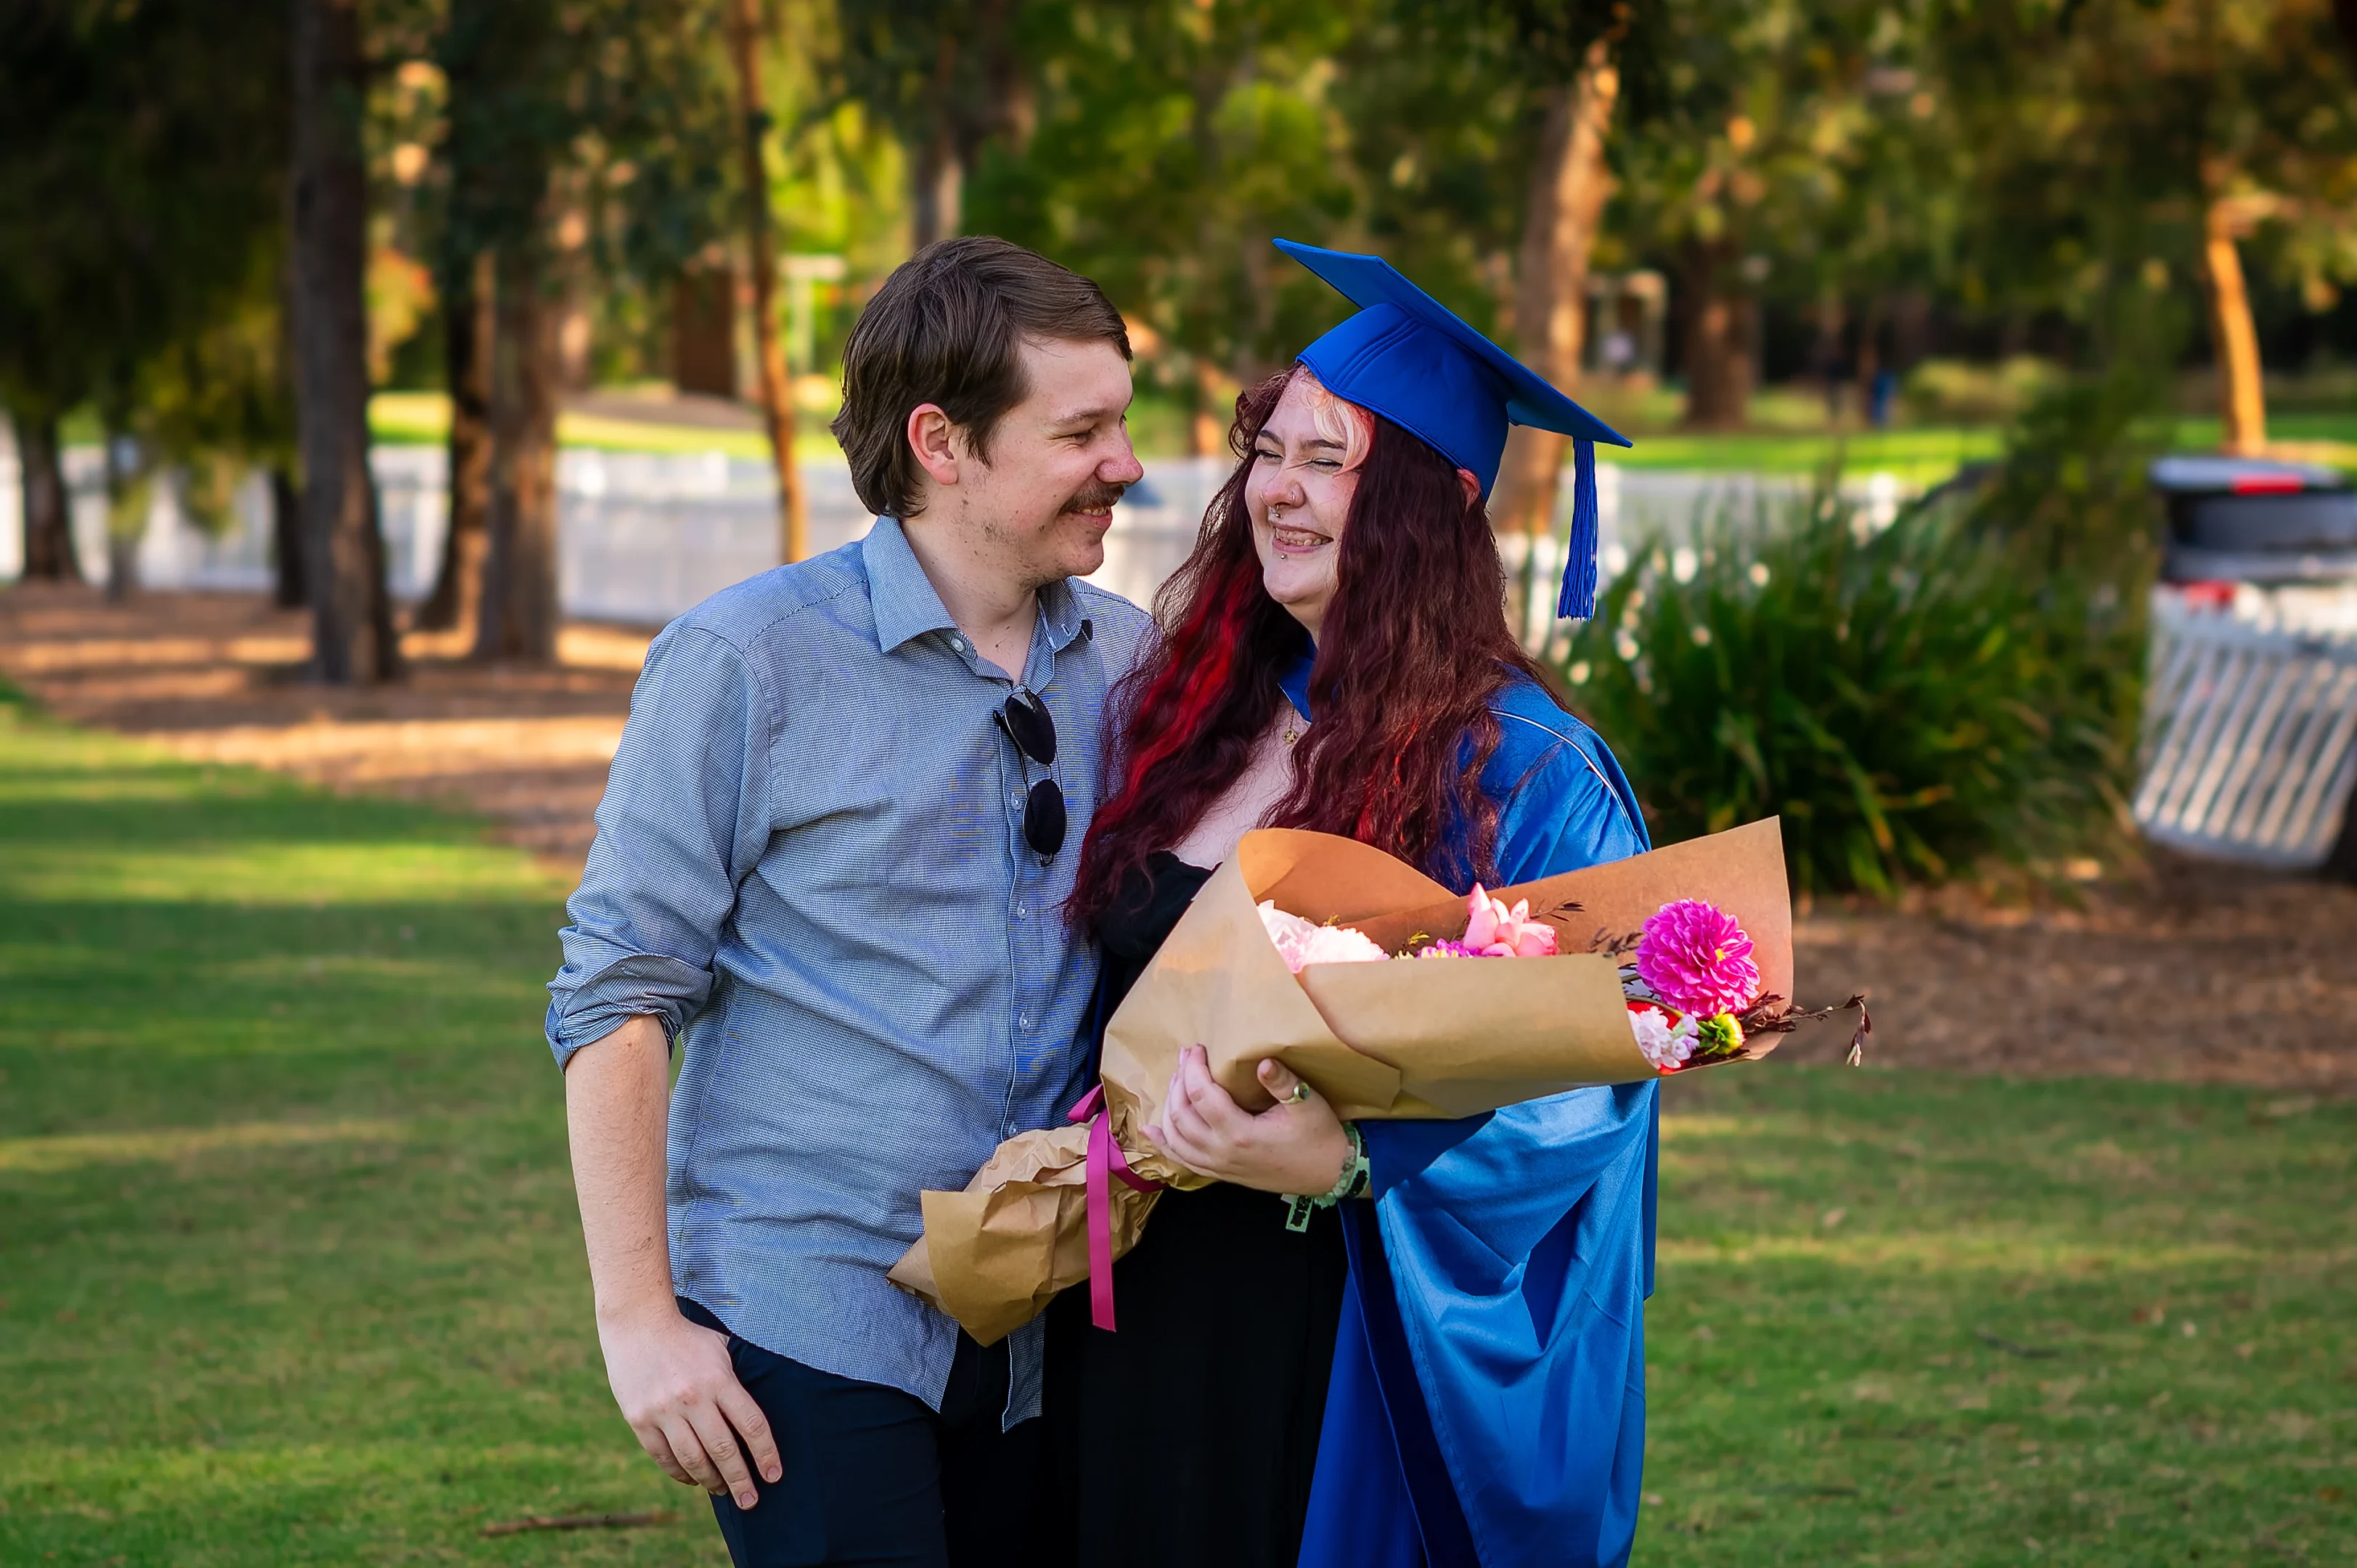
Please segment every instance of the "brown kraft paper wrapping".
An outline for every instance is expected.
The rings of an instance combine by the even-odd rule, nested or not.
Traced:
[[[1617,862],[1491,891],[1510,905],[1522,899],[1557,930],[1561,954],[1553,958],[1434,960],[1311,965],[1297,978],[1269,939],[1255,905],[1263,898],[1313,922],[1355,926],[1388,950],[1463,933],[1466,901],[1386,854],[1346,838],[1297,830],[1255,830],[1206,883],[1107,1026],[1101,1071],[1114,1136],[1138,1176],[1186,1188],[1208,1184],[1154,1149],[1143,1128],[1159,1122],[1164,1092],[1184,1047],[1204,1046],[1213,1077],[1247,1110],[1270,1104],[1255,1075],[1264,1058],[1282,1060],[1349,1119],[1459,1118],[1578,1088],[1647,1080],[1659,1076],[1637,1048],[1613,959],[1590,950],[1599,940],[1632,934],[1661,907],[1678,898],[1706,898],[1735,917],[1752,939],[1765,993],[1792,998],[1791,908],[1777,821],[1771,819]],[[891,1280],[945,1311],[986,1345],[1038,1314],[1058,1292],[1088,1278],[1084,1215],[1086,1128],[1076,1126],[1022,1134],[1004,1144],[963,1193],[923,1193],[925,1235],[890,1272]],[[1112,1188],[1114,1256],[1133,1246],[1154,1200],[1114,1180]],[[1764,1057],[1780,1037],[1767,1033],[1721,1062]]]

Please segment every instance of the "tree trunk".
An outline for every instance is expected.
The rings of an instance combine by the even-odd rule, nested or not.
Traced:
[[[944,27],[939,34],[931,102],[932,126],[912,170],[912,238],[915,250],[959,234],[962,221],[963,167],[953,100],[958,45],[954,34]]]
[[[107,506],[105,598],[112,604],[125,603],[137,589],[137,553],[145,533],[153,498],[145,455],[138,440],[114,428],[111,420],[102,440],[104,487]]]
[[[415,615],[419,628],[441,630],[462,628],[473,640],[480,607],[491,452],[489,376],[493,349],[494,287],[492,253],[486,250],[451,273],[459,281],[446,303],[446,363],[451,417],[447,446],[448,523],[435,588]]]
[[[79,582],[82,576],[73,543],[69,500],[61,465],[58,420],[54,416],[37,418],[19,416],[15,421],[20,467],[23,534],[22,575],[24,580]]]
[[[774,300],[777,267],[772,241],[769,182],[763,146],[770,122],[759,73],[758,0],[730,0],[730,42],[739,92],[741,177],[745,188],[745,217],[752,289],[753,325],[761,404],[773,456],[780,502],[780,555],[786,563],[800,561],[809,553],[806,507],[794,459],[794,413],[791,390],[780,341]]]
[[[367,81],[357,0],[294,0],[292,214],[293,310],[298,434],[304,479],[305,556],[314,622],[313,673],[320,681],[339,684],[393,679],[400,670],[374,488],[369,466],[367,327],[364,296],[367,205],[360,118]]]
[[[555,657],[558,624],[555,543],[555,435],[560,363],[556,336],[557,313],[544,294],[544,249],[529,238],[500,247],[496,266],[495,326],[489,381],[491,448],[487,520],[488,552],[475,650],[477,659],[549,662]]]
[[[1037,104],[1026,61],[1018,49],[1013,24],[1020,0],[982,0],[975,12],[977,40],[988,102],[965,160],[970,166],[982,140],[1001,135],[1017,154],[1027,149],[1037,129]]]
[[[955,236],[961,231],[963,169],[946,126],[923,147],[917,164],[912,209],[912,241],[917,250],[940,241]]]
[[[1228,451],[1228,436],[1233,424],[1233,396],[1228,394],[1217,367],[1208,359],[1199,356],[1194,359],[1192,373],[1188,381],[1189,403],[1189,417],[1188,454],[1190,457],[1223,455]]]
[[[1575,81],[1549,91],[1539,159],[1534,164],[1520,250],[1513,317],[1517,339],[1524,362],[1562,390],[1577,385],[1586,333],[1587,278],[1600,216],[1612,185],[1604,150],[1620,84],[1608,39],[1592,42]],[[1567,438],[1555,433],[1518,425],[1511,430],[1491,507],[1493,525],[1501,535],[1523,535],[1531,542],[1521,550],[1523,561],[1533,562],[1536,540],[1551,536]],[[1521,624],[1529,628],[1536,618],[1527,612],[1543,595],[1551,604],[1554,595],[1532,569],[1523,573]]]
[[[671,309],[671,342],[673,385],[681,392],[734,399],[737,392],[735,360],[735,285],[733,273],[724,261],[703,260],[688,264],[673,283]]]
[[[1683,424],[1693,429],[1727,429],[1743,424],[1756,373],[1752,340],[1752,301],[1736,269],[1738,245],[1729,238],[1687,243],[1682,270],[1686,285],[1686,326],[1684,356],[1689,399]]]
[[[2265,397],[2259,349],[2236,242],[2232,206],[2223,199],[2212,200],[2205,215],[2203,271],[2223,429],[2221,447],[2228,453],[2255,456],[2264,453],[2266,446]]]
[[[589,217],[585,178],[577,168],[561,170],[554,182],[556,195],[555,249],[551,266],[558,360],[557,370],[559,395],[587,392],[591,386],[594,325],[589,306]]]
[[[267,474],[270,495],[274,604],[283,608],[301,608],[307,603],[307,581],[304,564],[302,500],[289,468],[282,464],[272,466]]]

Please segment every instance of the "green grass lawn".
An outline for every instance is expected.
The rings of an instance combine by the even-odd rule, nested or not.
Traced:
[[[1779,1070],[1770,1063],[1672,1086],[1665,1122],[1659,1273],[1647,1320],[1652,1427],[1641,1563],[2212,1564],[2352,1561],[2357,1526],[2357,1237],[2351,1208],[2357,1107],[2238,1091],[2081,1080],[2038,1084],[1845,1069]]]
[[[704,1504],[641,1460],[603,1389],[565,1158],[559,1080],[537,1036],[561,884],[463,821],[406,805],[339,799],[247,772],[192,767],[0,705],[0,1563],[723,1563]],[[2232,1091],[2098,1083],[2033,1085],[1770,1064],[1673,1085],[1664,1148],[1660,1286],[1650,1310],[1652,1433],[1639,1563],[2341,1562],[2357,1530],[2357,1379],[2351,1171],[2357,1109]],[[649,1530],[482,1538],[483,1524],[527,1515],[665,1509],[680,1522]]]

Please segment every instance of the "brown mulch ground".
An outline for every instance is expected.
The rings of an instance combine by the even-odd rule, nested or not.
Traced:
[[[2038,1075],[2098,1073],[2244,1084],[2296,1093],[2357,1094],[2357,887],[2160,855],[2086,890],[2082,906],[2009,907],[1953,890],[1905,909],[1822,907],[1798,922],[1802,999],[1823,1003],[1862,990],[1873,997],[1876,1059],[1884,1063]],[[187,757],[271,768],[330,786],[450,800],[491,819],[499,836],[577,868],[649,633],[590,625],[567,627],[556,670],[481,669],[444,640],[411,637],[412,676],[392,688],[342,692],[305,682],[306,619],[248,596],[156,594],[114,608],[89,590],[23,587],[0,593],[0,670],[62,718],[137,735]],[[1798,1035],[1784,1049],[1808,1060],[1838,1057],[1847,1032],[1822,1026]]]
[[[490,818],[500,837],[578,866],[592,836],[591,822],[651,633],[586,625],[567,626],[560,641],[561,665],[546,671],[471,665],[450,639],[412,633],[404,641],[412,670],[404,682],[375,688],[336,689],[306,681],[308,618],[248,595],[157,593],[110,607],[95,590],[39,585],[0,591],[0,671],[61,718],[138,736],[193,759],[261,766],[332,787],[449,801]]]

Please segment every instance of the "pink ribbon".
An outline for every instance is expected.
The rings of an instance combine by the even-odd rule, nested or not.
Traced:
[[[1160,1190],[1163,1185],[1134,1174],[1109,1127],[1109,1112],[1104,1106],[1103,1084],[1092,1089],[1068,1113],[1068,1122],[1089,1122],[1090,1131],[1086,1160],[1086,1209],[1092,1318],[1095,1327],[1111,1332],[1116,1328],[1112,1268],[1112,1225],[1110,1201],[1110,1176],[1116,1175],[1135,1192],[1149,1193]]]

